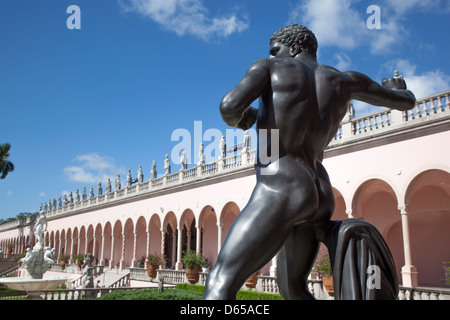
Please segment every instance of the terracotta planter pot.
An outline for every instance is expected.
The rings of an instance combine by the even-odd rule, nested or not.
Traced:
[[[257,284],[258,278],[258,272],[257,272],[250,277],[248,279],[245,283],[245,286],[249,288],[255,288]]]
[[[199,280],[199,269],[197,268],[186,268],[185,273],[186,273],[186,277],[189,282],[193,284],[197,283]]]
[[[75,263],[79,270],[81,270],[82,262],[80,260],[76,260],[76,262]]]
[[[149,276],[149,277],[154,278],[158,277],[157,276],[157,269],[152,266],[148,265],[147,268],[147,272]]]
[[[323,284],[326,290],[330,296],[334,296],[334,292],[333,279],[331,276],[325,276],[322,278]]]
[[[66,261],[62,261],[61,260],[60,265],[63,271],[65,269]]]

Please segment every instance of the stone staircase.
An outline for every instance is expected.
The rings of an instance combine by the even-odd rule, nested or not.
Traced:
[[[13,255],[12,254],[8,255],[3,255],[0,259],[0,274],[12,268],[13,267],[18,265],[16,258],[17,255]]]
[[[116,283],[122,279],[130,275],[130,270],[126,269],[122,270],[116,269],[105,269],[103,273],[94,278],[94,287],[97,283],[97,281],[101,281],[99,283],[100,287],[104,287],[107,288],[113,286],[123,286],[126,282],[127,281],[123,281],[117,284]]]

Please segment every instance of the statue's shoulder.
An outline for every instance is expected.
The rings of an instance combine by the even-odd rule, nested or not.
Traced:
[[[270,68],[271,62],[269,58],[261,58],[252,63],[248,69],[248,73],[249,71],[265,69],[267,70]]]

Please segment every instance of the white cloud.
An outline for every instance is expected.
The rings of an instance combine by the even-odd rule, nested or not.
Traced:
[[[203,4],[203,0],[123,0],[122,3],[123,12],[136,12],[151,19],[161,25],[168,30],[175,32],[177,35],[182,36],[186,34],[194,35],[202,39],[206,40],[212,36],[227,37],[233,33],[240,32],[248,28],[248,23],[245,19],[241,19],[234,13],[227,16],[209,17],[207,8]]]
[[[408,38],[408,30],[404,21],[410,13],[420,10],[437,9],[447,11],[450,5],[446,4],[447,8],[442,8],[443,0],[410,0],[406,1],[386,0],[379,2],[381,29],[369,29],[366,22],[373,14],[366,11],[360,1],[340,0],[301,0],[291,8],[289,23],[298,23],[306,26],[316,34],[320,46],[334,46],[341,49],[352,50],[358,47],[367,46],[373,54],[381,54],[393,50],[395,46]],[[370,1],[367,6],[371,5]]]
[[[319,41],[319,47],[322,45],[326,46],[331,45],[336,46],[341,48],[352,49],[356,47],[365,31],[366,25],[359,12],[351,8],[351,2],[348,0],[305,0],[298,3],[291,11],[289,19],[290,23],[296,23],[304,25],[314,32]]]
[[[13,191],[9,190],[7,190],[7,193],[6,193],[8,197],[11,197],[13,195]]]
[[[421,73],[417,72],[417,66],[407,60],[400,59],[386,63],[381,69],[384,74],[393,74],[393,70],[398,70],[400,75],[404,77],[408,89],[413,92],[417,100],[429,96],[448,90],[450,86],[450,76],[445,74],[440,70],[429,71]],[[381,110],[380,108],[363,102],[354,100],[352,103],[355,109],[355,112],[357,117]]]
[[[342,53],[338,53],[334,55],[334,57],[337,61],[336,65],[335,63],[335,68],[341,71],[345,71],[349,69],[349,68],[352,64],[351,59],[350,57]]]
[[[45,197],[46,195],[46,193],[44,192],[40,192],[39,195],[41,197]]]
[[[80,163],[77,165],[64,168],[64,172],[68,180],[72,182],[95,184],[101,181],[107,181],[108,178],[113,179],[118,174],[124,172],[124,170],[115,166],[114,161],[111,157],[106,156],[102,156],[96,153],[91,153],[89,154],[77,155],[74,161]]]
[[[450,76],[445,74],[439,70],[430,71],[419,74],[417,72],[417,66],[412,64],[407,60],[400,59],[386,65],[393,70],[399,70],[399,73],[402,74],[406,82],[408,89],[414,93],[417,99],[425,97],[448,90],[450,86]]]

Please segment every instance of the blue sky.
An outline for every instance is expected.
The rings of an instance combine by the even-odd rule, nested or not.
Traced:
[[[335,0],[221,0],[84,0],[1,0],[0,5],[0,106],[1,110],[0,143],[11,142],[10,159],[17,168],[0,182],[0,218],[14,217],[21,212],[36,212],[41,204],[68,192],[94,185],[95,194],[97,183],[120,174],[124,182],[128,168],[135,178],[140,164],[143,168],[145,181],[150,177],[151,164],[155,159],[159,175],[163,173],[163,160],[181,141],[172,138],[173,132],[190,132],[194,141],[194,126],[201,124],[202,133],[212,130],[225,134],[228,127],[223,123],[218,110],[220,100],[241,78],[250,64],[257,59],[268,56],[269,37],[280,27],[293,23],[306,25],[316,34],[319,44],[318,61],[345,70],[358,70],[379,81],[397,69],[403,74],[409,87],[418,98],[450,89],[449,51],[450,5],[447,0],[363,1]],[[66,10],[71,5],[77,5],[81,11],[80,29],[69,29],[66,21],[73,15]],[[374,13],[366,11],[371,4],[380,7],[380,29],[369,29],[366,22]],[[355,102],[357,116],[374,111],[373,107]],[[193,141],[189,161],[195,164],[198,145]],[[172,172],[179,170],[178,159],[173,159]],[[203,136],[205,145],[212,144]]]

